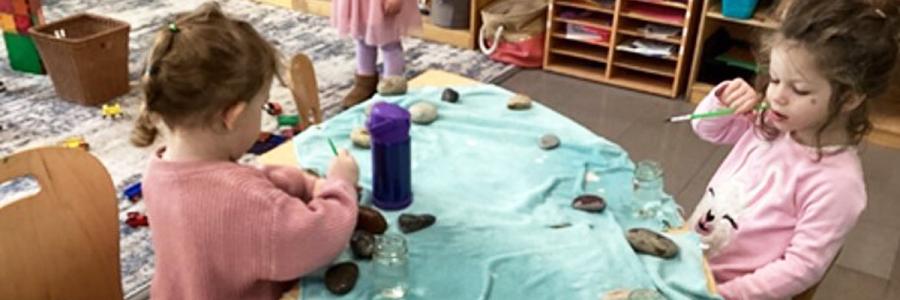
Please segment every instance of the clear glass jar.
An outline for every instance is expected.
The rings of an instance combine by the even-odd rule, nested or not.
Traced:
[[[401,299],[405,296],[408,286],[408,251],[405,238],[401,235],[390,233],[386,233],[378,238],[373,258],[373,263],[374,283],[379,295],[375,298],[388,299]]]
[[[649,160],[645,160],[637,163],[634,174],[634,207],[636,215],[643,218],[650,218],[655,216],[661,203],[663,196],[663,171],[658,162]]]

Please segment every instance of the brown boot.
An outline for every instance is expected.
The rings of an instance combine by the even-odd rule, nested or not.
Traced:
[[[355,83],[351,91],[342,99],[342,108],[347,109],[372,97],[376,92],[379,79],[378,75],[365,75],[355,74]]]

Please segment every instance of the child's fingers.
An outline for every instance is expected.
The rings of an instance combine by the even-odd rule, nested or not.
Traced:
[[[735,94],[741,94],[745,90],[749,89],[752,90],[752,89],[747,82],[740,78],[737,78],[730,81],[725,95],[729,96],[733,99],[737,99],[739,96]]]
[[[743,100],[749,96],[754,92],[745,88],[739,88],[732,92],[729,96],[729,107],[736,109],[743,104]]]
[[[733,80],[728,82],[728,83],[725,87],[721,97],[720,100],[722,100],[724,104],[729,105],[733,102],[734,98],[733,99],[732,95],[739,85]]]
[[[740,107],[736,109],[736,113],[739,114],[743,114],[748,112],[752,110],[756,105],[758,101],[758,100],[755,94],[752,94],[745,97],[741,100],[742,103]]]

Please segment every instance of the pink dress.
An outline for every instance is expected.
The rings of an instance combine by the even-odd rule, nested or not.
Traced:
[[[401,37],[412,31],[421,29],[422,18],[419,13],[416,0],[402,0],[400,12],[393,16],[389,17],[384,16],[384,0],[332,0],[332,12],[331,21],[341,35],[363,40],[367,44],[373,46],[379,46],[399,41]]]

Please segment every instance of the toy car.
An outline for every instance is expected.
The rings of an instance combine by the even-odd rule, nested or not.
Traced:
[[[107,118],[116,119],[121,117],[122,116],[122,112],[120,104],[116,103],[112,103],[114,104],[103,104],[101,110],[102,115],[104,119]]]
[[[142,198],[142,190],[141,183],[139,182],[134,184],[133,184],[125,189],[124,194],[130,201],[134,203],[140,201]]]
[[[273,116],[277,116],[281,115],[282,111],[282,107],[279,103],[269,102],[263,106],[263,108],[268,114]]]
[[[86,151],[88,151],[90,147],[83,137],[70,137],[62,142],[60,146],[67,148],[81,148],[85,150]]]
[[[127,218],[125,223],[132,228],[144,227],[149,226],[148,217],[140,212],[127,212]]]

